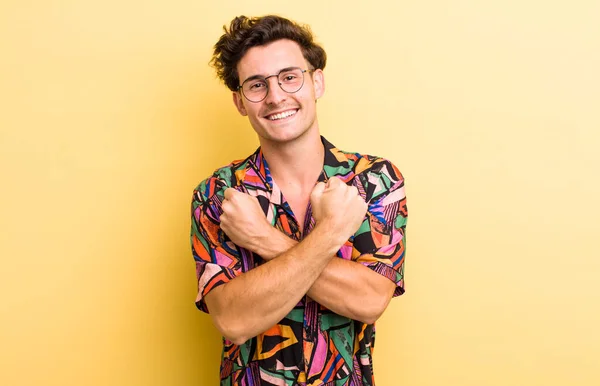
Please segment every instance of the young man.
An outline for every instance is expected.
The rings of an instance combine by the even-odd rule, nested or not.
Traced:
[[[233,92],[233,101],[240,114],[247,116],[259,139],[260,146],[255,153],[218,170],[196,188],[193,195],[191,240],[198,278],[197,307],[210,314],[214,323],[225,338],[220,377],[223,385],[373,385],[372,354],[375,330],[374,323],[386,308],[391,298],[404,292],[403,272],[405,249],[406,202],[403,177],[392,163],[381,158],[338,150],[320,135],[315,103],[324,93],[325,51],[315,43],[309,30],[281,17],[247,18],[243,16],[234,19],[216,45],[212,62],[219,76]]]

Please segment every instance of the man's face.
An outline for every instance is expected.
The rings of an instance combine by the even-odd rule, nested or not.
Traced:
[[[248,101],[240,92],[233,92],[234,102],[240,113],[248,116],[251,124],[262,142],[267,141],[274,143],[283,143],[291,141],[309,132],[318,133],[318,125],[316,117],[316,100],[324,93],[324,82],[322,70],[315,70],[312,74],[308,71],[304,73],[304,84],[300,90],[294,93],[288,93],[281,89],[277,82],[277,75],[267,79],[269,91],[265,99],[256,103]],[[278,74],[283,68],[298,67],[304,70],[310,70],[298,44],[290,40],[279,40],[263,46],[254,47],[247,51],[237,66],[240,84],[249,78],[257,75],[265,77]]]

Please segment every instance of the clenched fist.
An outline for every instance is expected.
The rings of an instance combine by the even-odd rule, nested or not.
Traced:
[[[220,217],[221,224],[221,228],[237,246],[255,251],[256,244],[268,239],[270,233],[274,229],[267,220],[263,211],[256,197],[240,192],[232,188],[227,188],[224,193],[225,199],[222,204],[222,213]]]
[[[356,187],[347,185],[337,177],[333,177],[328,180],[327,184],[320,182],[316,185],[312,192],[310,197],[313,214],[317,225],[325,227],[335,240],[342,244],[353,234],[357,231],[364,219],[368,207],[364,199],[360,196]]]

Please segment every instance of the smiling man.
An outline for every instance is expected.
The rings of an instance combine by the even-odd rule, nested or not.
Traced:
[[[219,76],[231,91],[238,112],[247,117],[259,140],[260,146],[254,154],[217,170],[197,187],[193,195],[191,241],[198,282],[197,308],[210,314],[215,325],[222,334],[224,344],[220,375],[221,385],[374,385],[372,356],[375,334],[375,322],[387,307],[391,298],[404,293],[405,232],[407,213],[403,177],[392,163],[382,158],[339,150],[320,135],[315,102],[324,95],[326,54],[314,41],[309,29],[279,16],[249,18],[242,16],[234,19],[216,44],[212,62]]]

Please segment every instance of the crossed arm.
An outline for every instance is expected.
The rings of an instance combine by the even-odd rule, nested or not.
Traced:
[[[269,224],[255,198],[232,190],[226,191],[226,200],[221,217],[221,228],[237,245],[261,255],[267,262],[215,288],[205,296],[205,301],[215,324],[226,339],[238,344],[271,328],[287,315],[305,294],[338,314],[367,323],[373,323],[387,307],[395,288],[395,283],[359,263],[334,257],[336,252],[361,223],[367,206],[353,189],[348,191],[346,186],[336,185],[320,193],[322,197],[311,197],[317,223],[313,231],[300,242],[292,240]],[[343,219],[338,213],[345,213]]]
[[[394,282],[359,263],[338,258],[332,258],[322,270],[308,291],[307,295],[329,309],[340,315],[369,324],[374,323],[381,315],[386,308],[394,292],[396,286]],[[299,243],[274,228],[266,241],[255,246],[253,251],[261,256],[266,260],[272,260]]]
[[[334,257],[335,248],[323,247],[328,244],[326,232],[317,228],[302,241],[298,243],[273,228],[272,241],[263,252],[259,247],[255,252],[267,259],[267,263],[253,269],[216,288],[205,296],[205,300],[217,327],[226,338],[238,344],[269,329],[287,315],[305,294],[338,314],[369,324],[374,323],[387,307],[395,288],[395,283],[359,263]]]
[[[335,252],[335,244],[328,240],[327,233],[316,227],[304,240],[268,262],[237,276],[228,282],[215,288],[206,295],[204,299],[214,323],[225,338],[238,345],[274,326],[290,312],[307,292]]]

